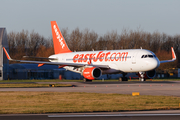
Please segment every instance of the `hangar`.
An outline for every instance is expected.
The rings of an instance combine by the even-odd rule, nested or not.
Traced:
[[[60,74],[61,75],[62,75],[64,71],[64,69],[58,69],[58,66],[52,65],[44,65],[40,67],[39,68],[37,64],[21,64],[18,63],[14,64],[10,64],[9,67],[9,78],[7,79],[58,79]]]
[[[7,80],[9,75],[9,71],[8,73],[9,69],[8,71],[9,66],[9,62],[6,56],[4,54],[3,56],[3,51],[2,46],[3,48],[4,46],[9,53],[9,49],[7,37],[7,33],[6,28],[0,28],[0,59],[1,57],[0,62],[0,80]]]

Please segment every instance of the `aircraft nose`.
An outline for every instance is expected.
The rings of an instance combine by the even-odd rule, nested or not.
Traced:
[[[150,69],[155,69],[159,67],[160,63],[161,62],[157,59],[152,59],[148,61],[147,60],[147,64],[152,68]]]
[[[153,70],[154,69],[155,69],[159,67],[160,63],[158,59],[152,59],[150,62],[150,64]]]
[[[157,67],[156,67],[157,69],[160,65],[160,62],[158,58],[156,58],[157,63]]]

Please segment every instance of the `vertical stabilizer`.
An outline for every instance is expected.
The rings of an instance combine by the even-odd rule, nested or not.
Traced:
[[[53,36],[54,50],[55,54],[65,53],[72,52],[68,47],[66,43],[64,38],[63,37],[59,28],[56,22],[57,21],[51,21],[52,35]]]

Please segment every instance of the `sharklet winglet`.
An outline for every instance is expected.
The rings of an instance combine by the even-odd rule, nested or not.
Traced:
[[[173,47],[171,47],[172,55],[172,59],[170,60],[165,60],[159,62],[161,63],[174,62],[176,59],[176,55],[174,51]]]
[[[171,47],[172,53],[172,60],[176,60],[176,57],[173,47]]]
[[[12,60],[10,56],[6,50],[4,46],[3,49],[8,59],[8,60]]]

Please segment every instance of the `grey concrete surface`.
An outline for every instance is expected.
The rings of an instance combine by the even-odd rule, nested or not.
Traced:
[[[105,120],[103,119],[110,120],[120,120],[118,119],[125,120],[161,120],[179,120],[180,118],[180,111],[178,110],[172,110],[164,111],[160,110],[162,111],[143,111],[125,112],[112,112],[88,113],[68,113],[50,114],[11,114],[7,115],[7,114],[0,115],[0,119],[5,120],[17,120],[21,119],[32,120],[57,120],[61,119],[66,120],[85,120],[83,119],[90,120]]]
[[[179,81],[175,81],[165,82],[164,81],[160,82],[150,82],[152,81],[144,82],[133,82],[129,81],[131,82],[94,82],[90,83],[72,82],[62,82],[65,84],[71,84],[75,86],[76,87],[56,87],[38,88],[0,88],[0,91],[42,91],[61,92],[80,92],[99,93],[110,93],[127,94],[132,94],[132,92],[139,92],[141,96],[142,95],[155,95],[172,96],[176,96],[180,97],[180,83]],[[48,84],[52,84],[55,82],[51,82]],[[60,83],[62,83],[61,81]]]

